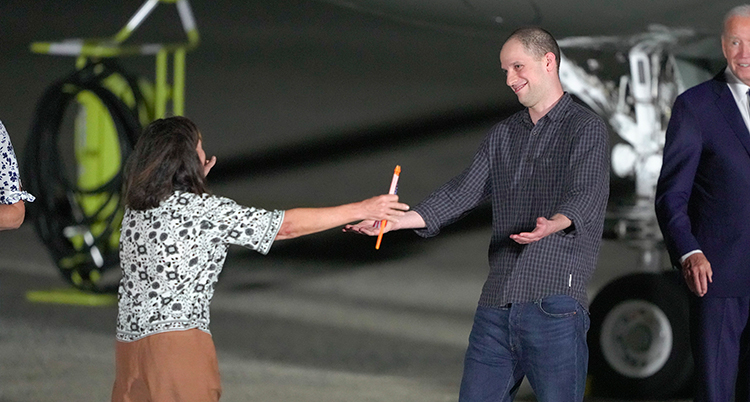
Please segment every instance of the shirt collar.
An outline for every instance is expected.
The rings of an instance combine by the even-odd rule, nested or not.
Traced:
[[[747,94],[748,90],[750,90],[750,86],[747,85],[741,81],[734,74],[727,65],[725,72],[726,81],[732,91],[736,91],[739,94]]]
[[[540,121],[545,118],[548,118],[552,121],[556,121],[563,117],[568,106],[572,100],[572,99],[568,92],[564,92],[562,96],[555,106],[545,115],[540,120]],[[527,107],[526,112],[523,114],[524,118],[524,121],[533,126]]]

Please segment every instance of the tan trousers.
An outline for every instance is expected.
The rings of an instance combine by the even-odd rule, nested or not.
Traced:
[[[197,329],[184,331],[172,331],[148,336],[134,342],[116,342],[116,376],[112,396],[112,402],[206,402],[218,401],[221,395],[221,389],[217,358],[211,335]]]

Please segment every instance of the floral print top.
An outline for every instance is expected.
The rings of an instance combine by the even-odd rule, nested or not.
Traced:
[[[36,198],[27,192],[23,191],[19,175],[18,165],[9,135],[1,121],[0,124],[0,204],[14,204],[21,200],[29,202],[33,202]]]
[[[171,331],[197,328],[209,333],[209,305],[230,244],[240,245],[264,254],[268,252],[279,230],[284,217],[284,211],[272,211],[242,206],[230,199],[213,195],[176,192],[154,209],[140,211],[126,208],[121,228],[120,249],[122,276],[119,287],[119,310],[117,322],[117,337],[119,341],[131,342],[153,334]]]

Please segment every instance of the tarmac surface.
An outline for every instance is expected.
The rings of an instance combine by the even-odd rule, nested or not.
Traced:
[[[387,191],[394,165],[402,165],[399,193],[403,202],[414,204],[467,166],[488,127],[519,107],[506,85],[496,57],[510,26],[488,35],[459,33],[370,14],[320,1],[288,0],[247,2],[193,0],[192,4],[202,41],[198,49],[188,55],[186,113],[203,130],[206,153],[218,155],[218,163],[209,177],[213,191],[247,205],[283,209],[300,206],[322,206],[351,202]],[[487,272],[486,255],[490,231],[488,210],[476,211],[434,239],[424,240],[410,232],[386,234],[380,251],[374,251],[374,239],[333,231],[276,243],[267,257],[237,248],[231,249],[212,305],[212,330],[219,357],[225,401],[348,401],[456,401],[473,313]],[[114,376],[114,333],[116,305],[94,307],[28,301],[29,292],[69,289],[28,221],[17,231],[0,233],[0,402],[108,401]],[[31,54],[27,47],[32,41],[113,35],[143,1],[63,0],[30,4],[22,0],[3,0],[0,4],[0,72],[0,117],[11,135],[18,156],[22,159],[36,102],[49,84],[72,71],[74,59]],[[557,36],[644,29],[651,22],[695,25],[704,32],[718,32],[722,13],[734,3],[679,0],[685,12],[648,15],[637,10],[593,10],[590,23],[577,17],[562,21],[545,20]],[[620,242],[604,241],[599,266],[588,290],[592,296],[611,279],[633,271],[639,255]],[[175,16],[156,12],[134,40],[174,35]],[[128,58],[121,62],[131,72],[152,77],[153,59]],[[533,394],[526,383],[516,400],[534,401]],[[546,9],[568,2],[539,2]],[[589,402],[617,400],[586,397]]]
[[[382,257],[370,259],[374,239],[331,232],[296,241],[279,242],[265,258],[240,249],[232,249],[213,300],[211,328],[218,353],[224,393],[221,401],[456,401],[462,368],[462,360],[476,304],[486,272],[485,253],[490,231],[482,227],[461,229],[430,240],[408,238],[412,235],[386,235],[381,249]],[[0,263],[0,385],[0,401],[108,401],[114,374],[114,338],[115,306],[94,307],[28,302],[27,292],[67,288],[28,224],[18,231],[0,233],[3,254]],[[614,242],[605,242],[600,266],[592,285],[601,284],[607,275],[625,269],[631,251]],[[318,258],[300,257],[298,249],[330,247],[331,254],[321,250]],[[518,395],[518,401],[535,401],[527,383]],[[346,248],[353,258],[342,258],[338,247]],[[590,397],[586,401],[616,401]]]
[[[490,233],[487,211],[478,210],[436,238],[424,240],[409,232],[387,234],[379,251],[375,251],[373,238],[330,231],[305,238],[276,242],[267,256],[232,247],[213,300],[211,327],[219,358],[224,394],[221,401],[456,401],[462,369],[462,362],[476,304],[487,271],[486,252]],[[40,401],[103,401],[108,399],[114,375],[113,342],[116,306],[92,307],[29,302],[28,291],[53,291],[67,287],[29,223],[16,232],[0,232],[0,362],[0,402]],[[451,162],[441,156],[452,154],[464,165],[475,147],[466,144],[480,140],[484,129],[479,127],[457,138],[452,136],[392,152],[363,156],[214,184],[213,191],[249,204],[255,198],[269,198],[258,206],[267,206],[273,198],[300,205],[335,196],[315,192],[321,182],[327,190],[340,189],[353,201],[351,194],[367,194],[369,185],[361,182],[373,161],[387,156],[402,162],[402,196],[407,202],[424,196],[412,194],[419,188],[409,171],[423,159],[437,158],[430,166],[441,173]],[[592,295],[609,280],[633,270],[636,253],[619,242],[604,241],[599,267],[589,289]],[[535,401],[529,386],[524,383],[517,401]],[[372,173],[387,187],[390,171]],[[445,178],[419,176],[427,187]],[[606,401],[592,396],[586,401]]]

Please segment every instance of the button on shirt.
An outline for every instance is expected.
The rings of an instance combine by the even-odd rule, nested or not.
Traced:
[[[415,231],[423,237],[436,236],[441,228],[457,220],[486,200],[492,201],[493,230],[489,251],[490,270],[479,301],[481,306],[500,307],[510,303],[534,301],[553,294],[565,294],[575,298],[584,306],[588,305],[586,285],[595,267],[599,249],[609,188],[608,131],[603,121],[594,113],[577,103],[566,93],[554,107],[534,125],[527,110],[520,111],[493,127],[481,145],[469,167],[413,208],[425,220],[426,228]],[[510,239],[509,235],[534,230],[538,216],[549,218],[559,212],[573,221],[572,227],[527,245],[521,245]]]
[[[126,209],[122,224],[120,243],[120,256],[123,275],[119,287],[119,310],[117,322],[117,340],[122,341],[134,341],[155,333],[196,328],[209,333],[209,305],[230,244],[240,245],[264,254],[268,252],[280,228],[284,215],[284,211],[269,211],[239,205],[230,199],[211,195],[176,192],[157,207],[145,211]]]

